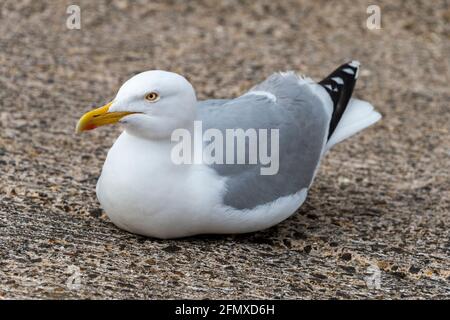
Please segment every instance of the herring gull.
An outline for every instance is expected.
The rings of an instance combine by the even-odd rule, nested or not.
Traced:
[[[137,74],[122,85],[113,101],[82,116],[77,125],[77,133],[108,124],[122,123],[124,130],[109,151],[96,187],[97,197],[102,207],[114,224],[130,232],[157,238],[176,238],[199,234],[255,232],[272,226],[291,216],[304,202],[322,158],[332,146],[378,121],[382,117],[369,103],[351,97],[359,69],[358,61],[352,61],[339,67],[323,80],[317,83],[292,71],[276,73],[237,98],[197,101],[193,87],[183,76],[166,71],[154,70]],[[194,132],[200,127],[203,134]],[[237,131],[242,139],[239,144]]]

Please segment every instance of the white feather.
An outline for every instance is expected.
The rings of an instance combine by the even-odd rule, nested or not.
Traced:
[[[345,111],[334,132],[328,142],[326,148],[328,150],[334,145],[346,139],[367,127],[377,122],[381,118],[381,114],[374,110],[374,107],[368,102],[357,99],[351,99]]]

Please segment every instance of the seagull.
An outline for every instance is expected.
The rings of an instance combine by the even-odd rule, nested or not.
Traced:
[[[96,193],[101,206],[115,225],[129,232],[155,238],[166,239],[185,237],[201,234],[230,234],[256,232],[273,226],[290,217],[304,203],[322,158],[331,147],[378,121],[381,116],[370,103],[351,97],[358,76],[360,65],[358,61],[351,61],[341,66],[319,83],[293,71],[275,73],[237,98],[198,101],[193,86],[181,75],[167,71],[153,70],[137,74],[124,83],[113,100],[104,106],[88,112],[79,119],[76,128],[78,133],[109,124],[121,123],[124,129],[109,151],[96,186]],[[264,141],[276,137],[275,141],[265,142],[278,164],[271,174],[263,174],[262,168],[268,163],[246,161],[237,163],[224,161],[227,152],[238,151],[236,145],[229,148],[217,144],[212,156],[218,156],[212,160],[206,156],[199,161],[182,163],[174,162],[175,145],[174,132],[192,133],[192,143],[203,146],[193,151],[188,148],[181,153],[198,155],[198,150],[212,145],[215,139],[207,139],[194,132],[198,123],[218,137],[227,137],[226,132],[239,129],[245,133],[244,154],[245,161],[252,155],[246,151],[250,144],[251,132],[272,134],[256,136],[261,150]],[[240,155],[232,155],[229,160],[235,160]],[[192,145],[183,140],[184,146]]]

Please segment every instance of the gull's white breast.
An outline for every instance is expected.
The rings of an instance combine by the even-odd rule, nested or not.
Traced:
[[[200,233],[208,226],[208,216],[210,209],[220,202],[220,191],[223,187],[223,182],[206,167],[198,165],[191,168],[186,165],[174,165],[170,158],[170,144],[152,141],[136,137],[123,132],[108,153],[97,187],[97,196],[103,208],[114,223],[125,230],[145,235],[165,238],[176,237]]]
[[[261,230],[276,224],[287,218],[302,204],[306,197],[306,188],[297,193],[248,210],[239,210],[222,205],[222,201],[225,190],[225,180],[217,175],[212,169],[204,165],[175,165],[170,158],[172,144],[139,138],[123,132],[109,151],[97,185],[97,196],[103,208],[111,220],[119,227],[131,232],[158,238],[173,238],[208,233],[241,233]]]

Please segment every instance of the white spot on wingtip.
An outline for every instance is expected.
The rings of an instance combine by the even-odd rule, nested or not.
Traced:
[[[346,68],[342,69],[342,71],[349,74],[354,75],[354,73],[353,69],[349,68]]]
[[[328,88],[331,92],[333,89],[331,85],[327,84],[328,85],[324,85],[324,87]]]
[[[336,83],[340,85],[344,84],[344,82],[342,78],[338,77],[334,77],[330,79],[336,82]]]
[[[356,60],[351,61],[348,65],[349,65],[355,68],[359,68],[360,64],[360,62]]]

